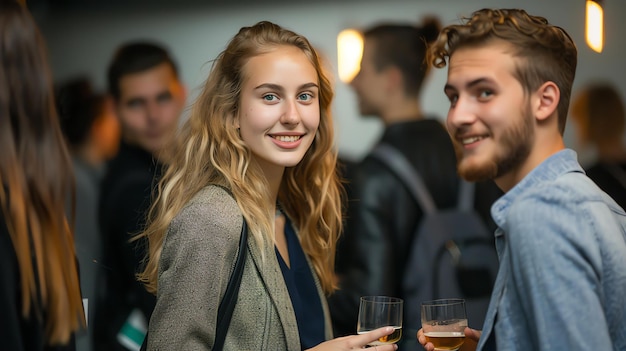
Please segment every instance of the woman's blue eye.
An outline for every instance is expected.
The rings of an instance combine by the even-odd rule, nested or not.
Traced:
[[[275,95],[269,94],[264,96],[263,95],[263,99],[267,101],[273,101],[278,98]]]
[[[299,99],[302,100],[307,101],[312,99],[313,98],[312,94],[308,93],[303,93],[299,95]]]

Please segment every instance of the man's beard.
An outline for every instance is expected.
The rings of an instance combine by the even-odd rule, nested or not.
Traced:
[[[532,115],[522,111],[522,117],[519,122],[503,132],[499,139],[494,141],[498,142],[497,149],[491,159],[481,163],[471,161],[472,157],[468,159],[464,159],[463,150],[462,145],[455,140],[454,144],[457,155],[458,165],[458,172],[461,177],[471,182],[482,181],[498,178],[512,171],[520,166],[527,158],[530,154],[535,137],[533,126],[533,120]]]

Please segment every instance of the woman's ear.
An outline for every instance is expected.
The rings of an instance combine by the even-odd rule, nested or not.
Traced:
[[[535,109],[534,114],[538,120],[543,121],[557,112],[557,108],[560,100],[560,91],[558,87],[555,83],[551,81],[547,81],[538,88],[535,93]]]

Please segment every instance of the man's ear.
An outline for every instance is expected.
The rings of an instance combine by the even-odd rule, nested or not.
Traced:
[[[560,100],[560,91],[558,87],[555,83],[551,81],[547,81],[539,87],[536,91],[534,95],[535,96],[534,113],[538,120],[543,121],[557,112],[557,108]]]
[[[387,87],[385,87],[389,90],[394,89],[392,90],[398,89],[395,87],[401,86],[403,83],[403,76],[402,72],[396,67],[394,66],[390,66],[385,69],[387,74]]]
[[[180,84],[181,88],[182,100],[185,104],[186,103],[188,95],[188,90],[186,85],[181,83]]]
[[[117,119],[119,119],[119,107],[118,105],[119,101],[112,95],[107,93],[105,99],[105,107],[110,108],[110,111],[114,111],[113,112]]]

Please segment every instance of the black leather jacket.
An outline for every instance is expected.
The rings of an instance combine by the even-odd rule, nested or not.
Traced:
[[[329,298],[329,302],[336,336],[355,334],[360,296],[383,295],[400,297],[400,287],[412,235],[422,216],[423,212],[406,187],[388,168],[372,157],[367,156],[350,171],[349,198],[345,229],[337,250],[336,271],[340,280],[340,289]],[[433,118],[415,121],[399,123],[387,127],[380,141],[392,145],[402,151],[422,177],[438,208],[456,207],[459,179],[457,174],[455,152],[449,136],[442,123]],[[490,205],[501,193],[491,181],[490,184],[478,184],[475,191],[476,207],[484,218],[493,226],[490,216]],[[418,316],[405,316],[405,318],[421,318]]]
[[[156,297],[147,291],[143,285],[137,280],[135,275],[139,270],[145,254],[145,240],[130,243],[129,239],[143,228],[145,221],[145,216],[150,204],[151,192],[159,177],[162,165],[154,160],[151,154],[139,147],[122,142],[118,153],[114,159],[109,162],[107,172],[101,185],[101,197],[99,207],[99,222],[101,226],[103,247],[102,252],[103,262],[102,276],[98,280],[99,291],[93,311],[95,315],[93,341],[94,339],[94,350],[118,351],[127,350],[117,339],[117,335],[134,308],[140,309],[148,322],[156,302]]]

